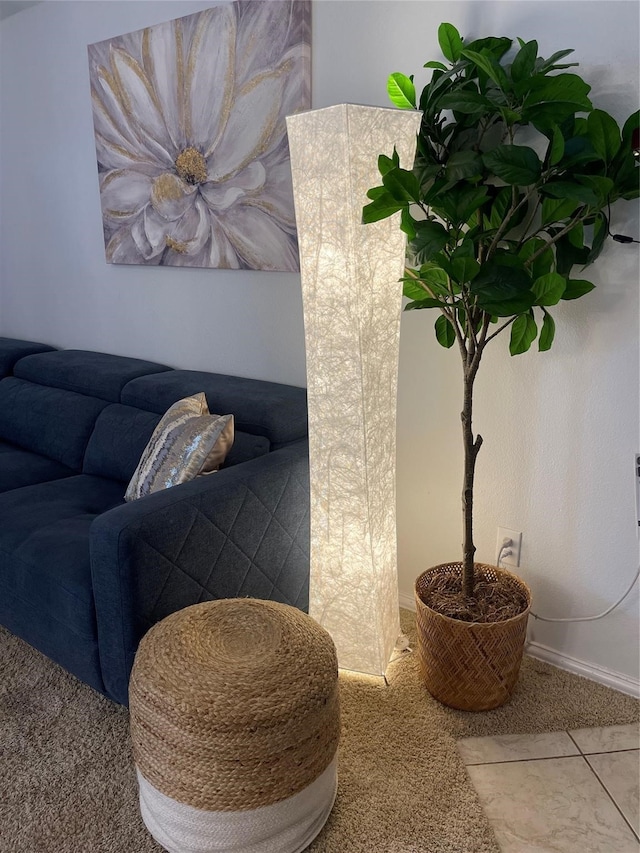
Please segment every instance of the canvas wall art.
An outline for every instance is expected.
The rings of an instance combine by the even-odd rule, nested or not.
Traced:
[[[310,0],[238,0],[219,4],[201,12],[88,46],[94,125],[106,255],[108,263],[296,271],[299,266],[285,116],[310,108]]]

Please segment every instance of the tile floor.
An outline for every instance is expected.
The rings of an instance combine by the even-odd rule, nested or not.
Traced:
[[[640,729],[636,724],[536,735],[516,735],[461,739],[458,745],[468,772],[494,830],[503,853],[640,853]]]

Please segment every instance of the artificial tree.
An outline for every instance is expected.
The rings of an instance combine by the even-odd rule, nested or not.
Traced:
[[[574,51],[562,50],[545,59],[538,55],[538,42],[519,39],[515,49],[511,38],[491,37],[465,42],[453,24],[442,23],[438,32],[439,45],[448,63],[426,62],[432,74],[417,103],[413,78],[397,72],[388,77],[388,94],[396,107],[423,111],[414,170],[401,170],[397,155],[378,157],[383,184],[368,191],[371,202],[362,210],[365,224],[401,212],[401,227],[408,236],[408,261],[403,282],[407,310],[436,309],[440,314],[435,324],[436,339],[443,347],[459,346],[463,371],[462,423],[464,451],[462,593],[467,600],[474,598],[473,504],[475,464],[483,439],[472,430],[474,384],[486,345],[510,328],[510,355],[527,352],[537,336],[539,351],[550,350],[556,327],[549,309],[561,301],[580,298],[594,289],[593,283],[572,272],[596,261],[609,234],[610,207],[616,200],[638,198],[637,139],[640,113],[633,113],[621,128],[611,115],[592,106],[589,85],[561,61]]]

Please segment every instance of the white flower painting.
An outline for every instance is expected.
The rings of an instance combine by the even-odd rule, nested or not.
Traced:
[[[88,46],[90,77],[106,254],[109,263],[297,271],[299,266],[285,116],[310,108],[310,0],[238,0],[219,4],[208,10]]]

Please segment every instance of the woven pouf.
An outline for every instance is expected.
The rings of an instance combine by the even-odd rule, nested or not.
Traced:
[[[336,652],[331,638],[314,620],[294,607],[251,599],[226,599],[195,605],[174,613],[156,625],[144,636],[137,652],[130,682],[130,721],[142,817],[152,836],[171,853],[300,853],[324,826],[334,803],[337,785],[337,750],[340,726]]]

